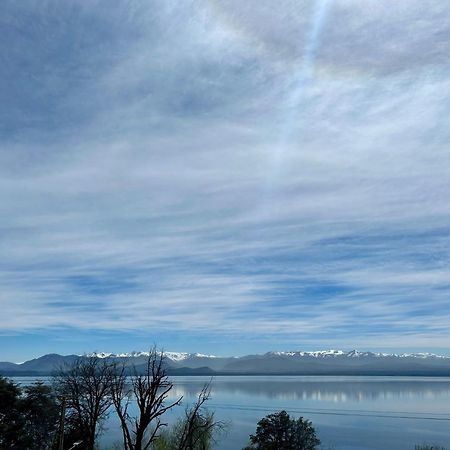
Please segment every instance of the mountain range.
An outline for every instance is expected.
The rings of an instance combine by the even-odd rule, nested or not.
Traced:
[[[406,353],[398,354],[334,350],[317,351],[273,352],[235,357],[223,357],[193,353],[164,352],[166,370],[169,375],[369,375],[450,376],[450,357],[426,353]],[[57,368],[78,358],[89,357],[107,358],[123,362],[130,367],[134,366],[139,372],[145,365],[149,352],[113,353],[97,352],[85,355],[67,355],[49,354],[22,363],[0,362],[0,376],[48,376]]]

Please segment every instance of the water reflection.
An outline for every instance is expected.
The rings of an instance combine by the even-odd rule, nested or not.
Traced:
[[[450,398],[450,378],[400,377],[332,377],[328,376],[308,377],[295,377],[281,376],[277,377],[257,376],[220,376],[216,377],[171,377],[174,387],[170,394],[171,398],[183,396],[186,400],[196,397],[206,382],[211,382],[212,390],[212,396],[225,394],[236,398],[247,397],[285,401],[304,401],[308,400],[341,403],[350,401],[355,402],[364,402],[372,400],[383,400],[390,401],[397,400],[420,399],[430,401],[434,399]],[[12,377],[17,384],[30,384],[38,380],[48,383],[52,382],[50,377],[37,378],[30,377]]]
[[[242,397],[252,397],[284,401],[295,400],[304,401],[309,400],[342,403],[350,401],[355,402],[364,402],[372,400],[384,400],[388,401],[397,400],[420,399],[431,400],[444,397],[450,398],[450,378],[381,378],[355,377],[351,378],[337,377],[270,377],[217,377],[212,380],[212,397],[216,394],[228,394],[237,398]],[[174,379],[175,385],[172,395],[190,398],[196,395],[207,380],[202,378],[176,378]]]

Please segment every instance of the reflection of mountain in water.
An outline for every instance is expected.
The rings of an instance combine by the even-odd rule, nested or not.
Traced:
[[[428,400],[445,397],[450,398],[450,379],[432,380],[419,379],[415,380],[408,379],[388,380],[357,380],[353,379],[327,380],[314,381],[308,380],[277,379],[276,377],[260,380],[250,377],[246,379],[234,380],[230,378],[212,380],[212,397],[216,393],[232,395],[236,397],[247,396],[281,400],[317,400],[337,402],[374,400],[378,399],[382,400],[422,398]],[[184,396],[184,398],[190,398],[198,394],[205,381],[200,380],[175,380],[174,396]]]

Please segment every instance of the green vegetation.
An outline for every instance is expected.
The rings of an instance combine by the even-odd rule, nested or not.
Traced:
[[[59,419],[59,407],[51,388],[40,383],[36,383],[23,389],[7,379],[0,377],[0,448],[11,450],[52,450]]]
[[[250,445],[243,450],[313,450],[321,443],[317,436],[311,422],[302,418],[296,419],[291,418],[285,410],[280,412],[268,415],[258,422],[255,435],[250,435]]]
[[[194,412],[195,407],[187,411],[185,418],[178,420],[176,424],[169,429],[164,431],[155,441],[151,446],[151,450],[211,450],[215,441],[214,436],[221,427],[220,424],[214,421],[214,414],[206,412]]]

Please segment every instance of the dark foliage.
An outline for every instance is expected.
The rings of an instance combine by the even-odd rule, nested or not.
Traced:
[[[25,388],[21,408],[25,426],[25,430],[24,435],[27,440],[27,449],[32,450],[46,450],[52,448],[58,428],[60,409],[52,389],[41,382],[38,382]]]
[[[313,450],[321,443],[317,436],[311,422],[302,418],[296,419],[291,418],[285,410],[277,413],[271,414],[265,417],[258,422],[255,435],[250,436],[251,445],[244,450]]]
[[[55,438],[58,424],[59,410],[56,400],[50,388],[42,383],[37,383],[22,390],[19,386],[4,378],[0,378],[0,449],[17,450],[47,450],[51,449]]]
[[[20,398],[21,392],[19,387],[10,381],[4,378],[0,378],[0,449],[23,449],[20,439],[24,425],[20,410]]]

